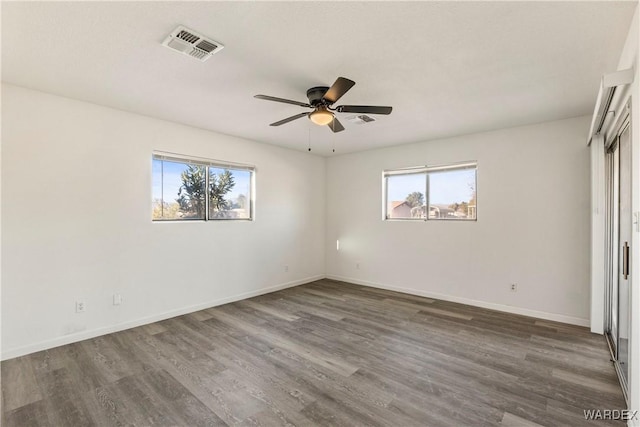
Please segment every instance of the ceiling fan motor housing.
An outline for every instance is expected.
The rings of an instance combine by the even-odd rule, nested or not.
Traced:
[[[311,88],[307,91],[307,96],[311,105],[315,107],[319,105],[324,104],[323,97],[330,87],[325,86],[318,86]]]

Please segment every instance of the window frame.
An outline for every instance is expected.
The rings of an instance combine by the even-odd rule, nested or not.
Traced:
[[[179,218],[159,219],[153,218],[153,203],[154,205],[153,191],[151,191],[151,200],[152,212],[151,219],[153,223],[176,222],[188,222],[243,221],[255,221],[255,179],[257,168],[253,165],[212,159],[167,152],[157,151],[152,151],[152,165],[155,160],[192,165],[201,166],[205,168],[205,206],[204,218]],[[248,171],[250,174],[249,193],[249,214],[248,218],[210,218],[209,205],[209,197],[210,169],[211,167],[223,169],[242,171]],[[153,165],[151,169],[152,173],[151,182],[153,189]],[[164,176],[164,171],[161,172],[162,176]],[[161,202],[164,203],[164,198]]]
[[[478,192],[477,188],[478,174],[478,161],[467,161],[456,163],[432,165],[427,165],[411,167],[390,169],[386,169],[382,171],[382,190],[383,194],[382,201],[382,217],[383,221],[408,221],[412,222],[417,221],[447,221],[451,222],[468,221],[478,221]],[[441,172],[465,170],[474,169],[475,197],[475,214],[474,218],[429,218],[431,204],[430,191],[430,174]],[[388,178],[394,176],[411,175],[414,174],[425,174],[425,189],[424,193],[425,201],[425,218],[390,218],[388,210],[389,205],[388,194]]]

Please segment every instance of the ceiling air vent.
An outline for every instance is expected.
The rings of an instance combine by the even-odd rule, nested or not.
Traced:
[[[163,45],[174,50],[197,59],[203,62],[210,58],[213,54],[224,48],[222,44],[207,38],[196,32],[179,25],[163,42]]]
[[[346,120],[352,123],[359,124],[364,124],[375,121],[375,119],[369,116],[365,115],[358,115],[356,116],[350,116],[346,117]]]

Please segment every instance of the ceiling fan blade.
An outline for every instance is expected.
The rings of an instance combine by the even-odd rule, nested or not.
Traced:
[[[334,117],[332,122],[326,125],[335,133],[345,130],[345,129],[343,126],[336,117]]]
[[[333,104],[355,85],[355,82],[349,79],[342,77],[338,77],[332,86],[326,92],[323,97],[324,100],[329,102],[329,104]]]
[[[375,114],[380,114],[387,115],[392,112],[392,107],[388,106],[366,106],[346,105],[336,107],[336,111],[340,112],[349,113]]]
[[[270,126],[279,126],[300,118],[307,116],[308,116],[309,113],[300,113],[298,114],[279,121],[270,124]]]
[[[254,98],[265,100],[278,102],[296,105],[304,107],[306,107],[313,108],[310,104],[281,98],[264,95],[255,95]]]

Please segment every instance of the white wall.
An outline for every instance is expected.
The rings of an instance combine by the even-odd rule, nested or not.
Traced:
[[[323,158],[29,90],[9,85],[2,85],[2,358],[7,358],[271,290],[324,277],[324,244],[325,166]],[[158,150],[256,165],[257,219],[252,222],[151,223],[151,152]],[[75,300],[85,300],[88,310],[83,314],[75,314]],[[112,293],[121,292],[125,302],[120,306],[112,306]]]
[[[589,258],[590,206],[589,151],[585,143],[590,117],[577,118],[396,147],[368,151],[335,157],[327,160],[327,276],[338,279],[547,318],[588,326],[589,310]],[[382,170],[430,164],[446,164],[477,159],[478,222],[421,221],[417,222],[382,221]],[[518,292],[511,292],[508,285],[513,282],[518,283]],[[340,239],[340,250],[336,251],[336,239]]]

